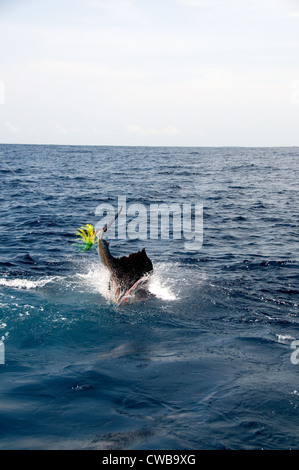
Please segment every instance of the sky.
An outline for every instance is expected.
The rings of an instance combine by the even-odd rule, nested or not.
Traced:
[[[299,146],[299,0],[53,0],[46,2],[38,0],[0,0],[0,143],[96,145],[196,146]]]

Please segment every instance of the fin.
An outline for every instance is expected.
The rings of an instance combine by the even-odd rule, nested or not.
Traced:
[[[100,258],[102,262],[109,270],[111,277],[111,289],[114,293],[114,301],[117,303],[121,303],[122,299],[126,304],[128,297],[132,292],[134,290],[140,289],[140,293],[144,293],[144,297],[148,297],[150,295],[146,289],[146,275],[150,274],[153,270],[153,266],[151,260],[147,255],[144,248],[141,251],[132,253],[128,256],[124,256],[117,258],[112,255],[109,249],[109,244],[103,237],[104,234],[112,224],[118,217],[122,209],[122,206],[117,214],[112,219],[112,220],[101,229],[96,232],[95,235],[98,239],[98,249]]]
[[[103,239],[98,239],[99,253],[102,262],[108,269],[112,278],[113,284],[118,287],[120,292],[124,294],[128,291],[143,278],[153,271],[153,266],[151,261],[144,249],[138,252],[131,253],[129,256],[124,256],[117,258],[112,255],[109,249],[109,243]]]

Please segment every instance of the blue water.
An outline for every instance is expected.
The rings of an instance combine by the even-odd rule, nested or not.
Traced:
[[[298,449],[299,365],[291,363],[292,341],[299,339],[298,282],[299,275],[298,244],[298,148],[176,148],[0,145],[0,221],[1,225],[0,290],[0,335],[5,347],[5,364],[0,365],[0,449],[186,449]],[[118,196],[127,196],[127,203],[203,203],[203,247],[198,251],[185,251],[184,240],[111,240],[111,252],[119,256],[145,247],[154,265],[156,296],[144,302],[113,306],[103,294],[105,277],[95,251],[80,254],[73,245],[78,226],[97,222],[95,207],[107,201],[116,207]]]

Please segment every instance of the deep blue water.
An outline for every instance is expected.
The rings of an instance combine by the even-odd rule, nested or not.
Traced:
[[[298,148],[180,148],[0,145],[0,222],[1,226],[0,289],[0,335],[5,345],[5,364],[0,365],[0,449],[279,449],[298,449],[299,365],[291,363],[291,342],[299,338],[298,189],[299,173]],[[80,254],[73,245],[77,228],[88,223],[96,223],[95,208],[106,200],[117,207],[118,196],[126,196],[128,204],[179,203],[201,202],[203,206],[203,247],[198,251],[185,251],[184,240],[111,240],[111,250],[116,257],[145,247],[153,262],[157,296],[146,301],[119,306],[112,305],[102,294],[105,279],[95,251]]]

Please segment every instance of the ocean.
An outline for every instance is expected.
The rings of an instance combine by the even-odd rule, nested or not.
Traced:
[[[299,334],[298,183],[299,179],[298,148],[205,148],[24,145],[0,145],[0,223],[1,231],[0,264],[0,336],[2,351],[0,367],[0,449],[63,449],[142,450],[298,449],[299,371]],[[154,296],[147,300],[116,305],[107,298],[107,273],[100,264],[96,249],[81,253],[75,245],[77,228],[97,221],[96,208],[106,202],[117,208],[117,200],[122,197],[130,204],[139,204],[147,208],[154,204],[201,204],[203,209],[203,242],[197,250],[187,249],[183,238],[109,239],[111,252],[116,256],[127,255],[144,247],[153,264],[152,289]]]

